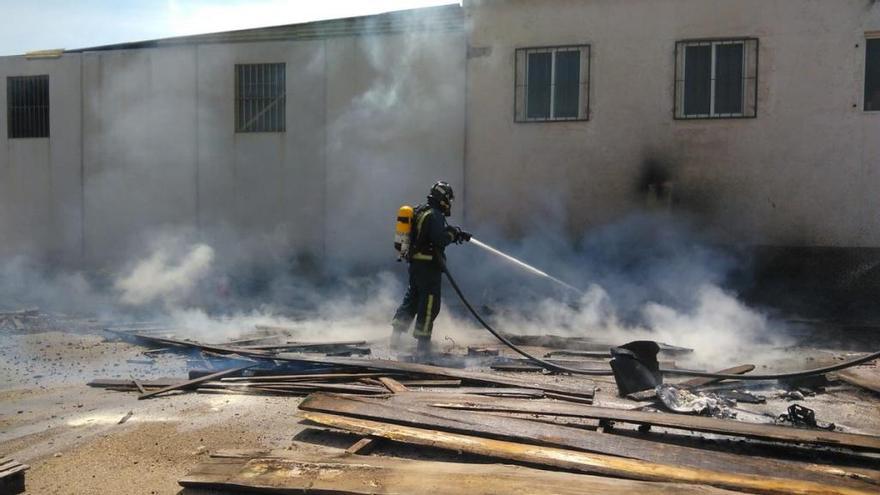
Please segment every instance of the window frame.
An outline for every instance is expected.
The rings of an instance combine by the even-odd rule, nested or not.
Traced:
[[[760,40],[756,37],[728,37],[724,38],[685,39],[676,41],[673,53],[674,61],[673,84],[673,119],[682,121],[701,120],[756,119],[758,115],[758,86],[760,67]],[[734,114],[727,113],[719,114],[714,112],[716,103],[715,99],[716,45],[741,44],[743,47],[742,76],[742,99],[743,103],[742,112]],[[686,56],[686,47],[691,46],[707,45],[711,46],[710,93],[710,114],[684,115]],[[754,42],[754,76],[749,89],[749,45]],[[754,99],[754,110],[750,116],[747,111],[748,97],[750,89]],[[680,71],[682,75],[679,80]]]
[[[585,122],[590,120],[591,106],[591,100],[590,96],[591,86],[592,46],[586,43],[577,44],[542,46],[519,47],[514,49],[514,68],[513,115],[515,123],[547,123],[570,122]],[[550,118],[527,118],[528,108],[528,84],[522,84],[523,91],[522,98],[522,115],[520,119],[518,109],[519,95],[520,53],[522,53],[524,62],[523,71],[523,80],[528,81],[528,54],[533,53],[541,53],[548,52],[552,54],[550,72],[551,76],[550,89]],[[554,117],[555,105],[556,52],[578,51],[582,56],[586,55],[586,59],[581,61],[581,67],[586,66],[586,71],[578,82],[579,92],[579,98],[577,104],[579,117]],[[581,94],[585,99],[585,103],[581,99]],[[583,115],[581,118],[581,108],[583,108]]]
[[[6,102],[7,124],[7,139],[46,139],[51,137],[51,106],[50,102],[51,86],[49,74],[32,74],[28,75],[6,76]],[[35,84],[45,82],[45,101],[37,101],[31,102],[26,105],[18,105],[17,108],[24,108],[34,113],[29,118],[33,120],[33,123],[44,121],[40,127],[42,131],[44,127],[45,132],[38,135],[13,135],[13,128],[20,130],[17,125],[13,126],[13,102],[12,94],[15,80]],[[45,107],[45,118],[43,119],[42,114],[42,107]],[[21,132],[17,134],[25,134]]]
[[[234,120],[233,125],[234,133],[239,134],[282,133],[286,133],[287,127],[287,118],[286,114],[287,100],[287,62],[255,62],[253,63],[236,63],[233,68],[234,74],[233,116]],[[274,128],[270,130],[260,129],[249,130],[245,124],[254,124],[258,118],[268,111],[268,107],[264,108],[259,111],[247,122],[241,122],[242,118],[241,112],[242,108],[242,100],[247,99],[242,96],[242,83],[240,75],[244,67],[250,67],[252,68],[260,66],[280,66],[282,77],[281,94],[274,100],[279,101],[277,105],[280,110],[280,121],[279,128]],[[271,97],[248,97],[251,99],[268,99]]]
[[[868,109],[868,65],[869,61],[868,57],[869,55],[868,46],[870,42],[874,42],[880,44],[880,34],[874,33],[866,33],[864,46],[865,48],[863,78],[863,92],[862,111],[865,113],[875,114],[880,112],[880,106],[875,109]],[[876,83],[880,85],[880,80]],[[880,87],[876,88],[880,92]]]

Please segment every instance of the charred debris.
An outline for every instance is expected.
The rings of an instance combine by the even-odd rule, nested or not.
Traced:
[[[301,341],[293,328],[261,327],[230,342],[206,343],[175,337],[175,329],[147,323],[102,328],[107,340],[122,340],[142,346],[143,365],[162,359],[187,360],[188,376],[143,379],[95,377],[87,385],[136,395],[139,400],[158,400],[176,393],[291,396],[291,421],[304,424],[289,450],[216,450],[178,481],[185,491],[204,489],[226,492],[295,493],[633,493],[764,493],[841,494],[876,493],[880,488],[880,435],[826,422],[818,397],[836,389],[857,389],[866,401],[880,402],[880,375],[874,363],[795,380],[747,381],[706,377],[665,380],[655,387],[622,395],[609,366],[613,345],[588,339],[556,336],[518,336],[513,340],[557,364],[605,373],[585,377],[549,371],[494,345],[458,348],[425,362],[383,359],[384,343],[365,341]],[[46,317],[37,310],[0,313],[0,321],[12,321],[3,331],[23,332]],[[677,369],[676,360],[687,356],[689,349],[660,344],[657,362],[662,369]],[[778,411],[757,414],[740,406],[770,401],[780,405]],[[756,365],[746,364],[718,371],[724,374],[749,376]],[[4,459],[23,485],[24,466]],[[136,403],[119,423],[139,414]]]

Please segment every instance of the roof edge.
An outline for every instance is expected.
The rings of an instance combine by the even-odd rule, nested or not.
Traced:
[[[334,37],[395,34],[407,32],[459,32],[464,30],[464,13],[460,4],[451,3],[444,5],[403,10],[360,16],[313,21],[291,24],[200,34],[112,44],[66,50],[65,53],[76,53],[205,44],[271,41],[292,41],[322,39]]]

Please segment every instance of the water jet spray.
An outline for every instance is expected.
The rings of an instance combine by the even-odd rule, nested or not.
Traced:
[[[470,240],[471,243],[491,253],[500,257],[533,274],[547,279],[570,290],[579,294],[583,294],[583,291],[557,278],[552,276],[541,270],[518,259],[472,237]]]

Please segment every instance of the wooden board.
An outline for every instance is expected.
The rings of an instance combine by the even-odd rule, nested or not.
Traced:
[[[138,396],[138,400],[141,400],[157,396],[157,395],[176,390],[182,390],[190,388],[196,388],[199,384],[243,371],[245,369],[252,367],[253,365],[229,369],[177,384],[146,393]]]
[[[179,347],[192,348],[224,355],[233,354],[257,358],[262,357],[266,358],[271,356],[272,354],[268,352],[257,350],[250,350],[239,347],[227,347],[220,345],[203,344],[198,342],[148,335],[139,330],[138,332],[132,332],[120,331],[107,328],[105,331],[127,338],[141,340],[164,346],[167,345]]]
[[[432,396],[415,393],[406,397],[407,404],[418,402],[438,407],[458,409],[544,414],[615,421],[671,428],[779,442],[841,447],[858,451],[871,452],[880,452],[880,437],[867,435],[796,428],[778,425],[749,423],[740,421],[688,415],[605,408],[592,406],[578,406],[557,402],[535,401],[519,401],[507,399],[494,399],[490,402],[478,402],[473,398],[465,398],[461,400],[436,394]]]
[[[718,378],[699,377],[693,378],[677,384],[677,386],[690,388],[694,388],[716,383],[723,381],[723,379]],[[751,364],[747,364],[724,369],[716,373],[722,374],[745,374],[750,372],[755,369],[755,366]]]
[[[321,350],[325,351],[329,349],[339,349],[341,348],[365,345],[368,342],[361,340],[357,341],[343,341],[321,342],[289,342],[282,344],[260,345],[240,345],[241,348],[253,350],[265,350],[269,351],[273,350],[296,349],[309,350],[316,351]]]
[[[132,379],[133,384],[141,394],[145,394],[147,392],[142,384],[136,379]]]
[[[411,460],[383,457],[367,457],[351,455],[311,455],[307,457],[300,454],[296,457],[239,459],[229,458],[212,458],[198,465],[178,482],[182,487],[212,489],[258,490],[262,493],[302,493],[365,494],[460,495],[534,494],[541,493],[561,495],[619,495],[636,493],[650,495],[697,494],[704,495],[733,493],[703,485],[653,483],[543,470],[524,467],[498,464],[472,464]]]
[[[124,388],[136,388],[132,380],[133,379],[95,379],[87,383],[88,386],[100,388],[115,388],[119,387]],[[139,381],[143,387],[151,388],[158,388],[170,386],[176,383],[179,383],[179,379],[169,378],[159,378],[152,380],[147,380]]]
[[[583,380],[583,387],[578,389],[553,384],[541,383],[537,381],[488,373],[477,372],[412,363],[406,363],[387,360],[328,357],[320,359],[313,359],[283,354],[278,354],[275,359],[281,360],[309,362],[377,369],[395,372],[437,376],[490,385],[523,388],[532,388],[572,396],[592,398],[595,388],[590,380]]]
[[[28,465],[22,464],[9,458],[0,458],[0,494],[11,495],[21,493],[25,491],[25,472],[29,469]]]
[[[351,454],[368,455],[375,447],[376,443],[380,441],[380,440],[369,437],[362,437],[356,442],[351,446],[345,450],[346,453]]]
[[[409,392],[408,388],[392,378],[388,377],[379,377],[378,380],[391,392],[396,394]]]
[[[403,443],[440,448],[512,461],[585,473],[639,480],[703,484],[751,493],[778,495],[786,494],[809,495],[865,495],[877,493],[875,489],[858,489],[837,485],[760,476],[746,475],[692,468],[550,447],[544,447],[392,424],[315,412],[301,412],[306,419],[321,424]],[[585,490],[585,484],[577,487]]]
[[[571,350],[555,350],[545,354],[546,359],[556,356],[571,356],[595,358],[611,358],[611,355],[609,351],[593,351]]]
[[[546,395],[542,390],[523,388],[495,387],[458,387],[454,389],[441,388],[424,387],[420,389],[423,393],[444,393],[451,392],[456,394],[477,395],[496,397],[542,398]]]
[[[238,382],[233,383],[219,382],[211,382],[203,385],[204,388],[227,389],[233,390],[253,388],[283,390],[292,390],[333,391],[347,393],[378,393],[382,394],[387,393],[386,387],[346,383],[297,382],[280,382],[276,383],[268,382],[244,383]]]
[[[589,339],[581,337],[565,337],[554,335],[509,335],[508,337],[514,344],[532,346],[538,346],[563,350],[572,350],[604,352],[610,353],[610,349],[618,346],[622,343],[613,344],[593,341]],[[673,355],[693,353],[693,349],[675,346],[657,341],[661,353]]]
[[[311,395],[299,405],[301,410],[340,415],[410,426],[537,445],[542,445],[630,458],[653,462],[669,463],[684,467],[734,472],[741,474],[768,476],[861,486],[864,482],[847,480],[841,477],[808,471],[803,463],[739,455],[650,441],[619,435],[613,435],[515,418],[498,417],[466,411],[430,409],[400,402],[321,393]]]
[[[400,379],[399,382],[404,385],[410,387],[461,387],[461,380],[408,380]]]
[[[839,379],[848,383],[874,392],[880,394],[880,373],[877,372],[871,373],[855,368],[837,372]]]
[[[351,381],[363,378],[372,378],[384,376],[388,376],[388,373],[376,372],[370,373],[314,373],[275,375],[266,375],[246,377],[234,377],[222,378],[221,381],[226,382],[288,382],[303,381],[307,382],[322,381]]]

